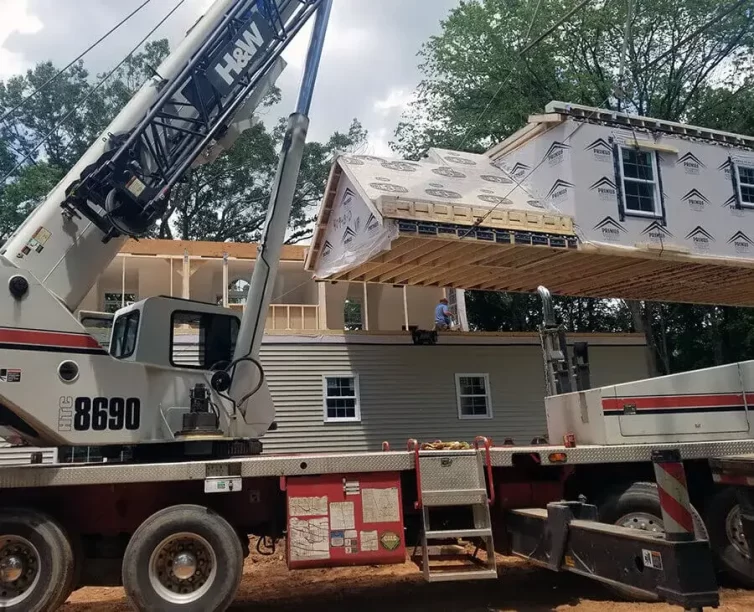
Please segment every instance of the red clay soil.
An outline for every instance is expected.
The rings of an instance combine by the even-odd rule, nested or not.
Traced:
[[[236,601],[230,610],[237,612],[331,612],[336,609],[351,612],[532,612],[679,612],[680,608],[661,604],[646,604],[618,602],[615,595],[589,580],[566,574],[556,574],[532,567],[517,559],[501,558],[499,565],[500,578],[496,581],[426,584],[416,564],[410,562],[393,566],[288,571],[281,552],[272,557],[262,557],[255,554],[247,559],[243,578]],[[120,588],[85,588],[74,593],[63,608],[63,612],[126,612],[131,610]],[[754,592],[725,588],[721,592],[721,612],[751,612],[754,608]]]

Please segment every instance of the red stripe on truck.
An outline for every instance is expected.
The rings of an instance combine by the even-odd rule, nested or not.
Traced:
[[[85,334],[39,330],[0,328],[0,343],[10,344],[44,346],[87,349],[101,349],[100,345],[92,336]]]
[[[745,402],[743,393],[732,393],[728,394],[647,396],[634,397],[602,398],[603,411],[623,411],[626,404],[634,406],[637,411],[645,410],[697,408],[702,407],[743,407]],[[754,394],[746,394],[747,403],[754,400]]]

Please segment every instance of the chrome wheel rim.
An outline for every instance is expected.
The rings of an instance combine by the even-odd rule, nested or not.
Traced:
[[[750,550],[744,533],[739,505],[736,504],[730,511],[726,518],[726,533],[728,540],[737,552],[749,560],[751,557]]]
[[[2,535],[0,539],[0,607],[11,607],[21,603],[31,596],[40,581],[40,555],[35,546],[28,539],[15,535]]]
[[[151,585],[161,598],[173,604],[185,604],[195,602],[205,595],[214,583],[217,573],[217,565],[216,556],[213,549],[206,539],[196,533],[180,532],[166,538],[153,550],[149,564],[149,579]]]
[[[616,525],[627,528],[651,532],[660,534],[664,533],[664,528],[662,519],[650,513],[642,512],[634,512],[625,515],[616,521]]]

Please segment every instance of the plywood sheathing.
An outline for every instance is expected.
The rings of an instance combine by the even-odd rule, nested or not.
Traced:
[[[714,264],[695,256],[682,254],[629,253],[624,250],[580,246],[579,250],[510,244],[496,244],[469,238],[422,237],[403,233],[393,244],[393,249],[353,269],[334,276],[330,280],[337,280],[521,292],[534,292],[539,285],[545,285],[556,294],[591,297],[608,297],[641,300],[748,306],[754,305],[754,265],[743,262],[722,262]]]

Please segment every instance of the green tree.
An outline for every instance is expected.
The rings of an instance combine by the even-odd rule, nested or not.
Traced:
[[[393,146],[405,156],[416,158],[429,146],[461,147],[478,151],[505,138],[524,124],[529,114],[541,111],[551,99],[609,108],[621,107],[632,112],[667,120],[682,120],[694,115],[696,107],[710,97],[710,87],[726,90],[751,68],[754,33],[750,16],[754,4],[744,5],[666,57],[662,55],[698,28],[734,4],[712,0],[635,0],[624,79],[625,96],[621,102],[614,95],[618,81],[628,3],[624,0],[605,0],[588,5],[520,59],[517,52],[577,4],[574,0],[555,0],[541,3],[504,0],[471,0],[460,3],[442,24],[441,33],[424,44],[419,54],[424,77],[418,88],[416,100],[397,129]]]

